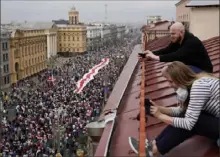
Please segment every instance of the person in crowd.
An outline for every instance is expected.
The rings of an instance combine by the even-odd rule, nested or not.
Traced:
[[[156,102],[151,101],[152,105],[150,111],[153,116],[168,125],[153,142],[148,141],[146,145],[147,149],[146,150],[149,156],[153,156],[164,155],[178,145],[194,135],[204,136],[213,140],[217,141],[219,137],[219,121],[220,113],[219,109],[220,105],[219,84],[219,78],[218,78],[207,73],[201,73],[197,74],[193,72],[190,68],[183,63],[178,61],[174,61],[162,70],[162,74],[169,82],[171,87],[175,89],[189,89],[188,93],[182,100],[178,107],[162,107],[155,103]],[[138,154],[138,143],[136,139],[129,137],[129,142],[133,150]]]
[[[166,48],[161,49],[157,51],[153,51],[153,52],[149,50],[145,51],[146,57],[147,59],[152,60],[156,60],[162,62],[167,62],[180,61],[187,65],[191,67],[191,69],[195,71],[195,72],[199,72],[203,71],[211,73],[213,72],[213,67],[211,61],[205,48],[202,42],[195,36],[191,33],[185,30],[184,26],[183,24],[179,22],[175,22],[170,28],[171,42]]]

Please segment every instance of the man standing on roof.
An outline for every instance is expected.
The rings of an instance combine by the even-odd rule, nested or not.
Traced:
[[[183,24],[179,22],[175,22],[170,28],[171,39],[171,43],[165,48],[161,49],[157,51],[153,51],[153,52],[149,50],[145,51],[147,60],[156,60],[162,62],[167,62],[180,61],[187,65],[191,67],[192,70],[196,72],[201,71],[205,71],[211,73],[213,72],[213,67],[211,61],[205,48],[202,42],[195,36],[191,33],[187,31],[186,32]]]

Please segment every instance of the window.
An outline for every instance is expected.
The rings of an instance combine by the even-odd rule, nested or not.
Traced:
[[[5,61],[5,54],[3,54],[3,61]]]
[[[7,50],[8,48],[8,43],[7,42],[3,42],[2,45],[2,50]]]
[[[5,61],[6,61],[10,60],[8,58],[8,54],[5,54]]]
[[[8,73],[9,69],[9,65],[7,64],[3,66],[4,72],[4,73]]]
[[[2,50],[4,50],[4,43],[2,43]]]
[[[7,79],[8,78],[4,77],[4,84],[7,84]]]
[[[10,79],[9,76],[5,76],[4,79],[4,84],[9,84],[10,83]]]

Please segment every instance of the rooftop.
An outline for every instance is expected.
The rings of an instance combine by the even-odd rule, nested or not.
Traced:
[[[10,24],[4,26],[4,29],[10,30],[14,30],[18,29],[23,30],[35,30],[48,29],[52,28],[54,24],[53,22],[24,22],[20,23],[16,23]]]
[[[54,22],[56,24],[68,24],[68,20],[61,19],[59,20],[52,20],[52,22]]]
[[[142,51],[141,45],[136,45],[114,89],[105,107],[104,112],[110,109],[117,109],[117,116],[114,121],[107,124],[104,130],[95,154],[95,156],[104,156],[108,154],[108,156],[137,156],[137,154],[130,153],[131,149],[128,142],[128,137],[131,136],[138,139],[139,135],[139,121],[133,119],[139,113],[140,109],[139,105],[140,103],[140,97],[141,69],[140,64],[137,59],[137,54]],[[168,106],[176,105],[176,97],[173,89],[169,87],[169,85],[165,78],[162,76],[160,70],[167,64],[154,61],[147,61],[145,64],[145,96],[151,98],[158,104]],[[219,152],[218,148],[214,146],[213,142],[204,137],[196,136],[181,144],[170,152],[167,156],[182,156],[186,157],[193,156],[209,157],[210,156],[215,157],[219,156]],[[219,71],[220,62],[219,58],[220,50],[219,36],[203,41],[203,42],[212,61],[214,68],[214,74],[219,77],[220,77]],[[152,139],[159,134],[166,125],[154,118],[148,116],[148,121],[146,125],[146,131],[148,138]],[[168,45],[170,40],[168,36],[167,36],[148,42],[148,49],[155,50],[162,48]],[[127,78],[123,75],[128,74]]]
[[[199,7],[214,6],[219,6],[220,4],[219,5],[219,0],[207,0],[209,1],[202,0],[204,1],[198,0],[200,1],[196,0],[191,0],[190,2],[186,4],[186,7]]]
[[[149,25],[143,25],[141,29],[142,30],[146,31],[147,30],[160,30],[158,31],[163,30],[169,30],[169,27],[172,25],[173,21],[169,21],[165,20],[164,21],[160,21]]]

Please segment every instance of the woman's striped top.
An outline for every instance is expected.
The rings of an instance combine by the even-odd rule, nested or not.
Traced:
[[[186,116],[182,118],[180,117],[175,117],[173,121],[173,126],[178,127],[176,128],[181,128],[185,129],[190,130],[193,128],[197,121],[200,115],[201,111],[205,111],[210,114],[218,118],[220,114],[219,110],[220,104],[220,95],[219,91],[220,85],[219,79],[210,77],[202,77],[194,82],[191,89],[190,94],[190,99],[185,115]]]

